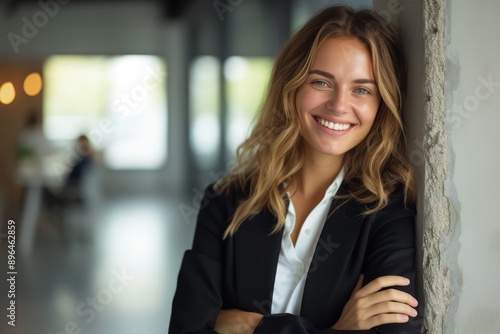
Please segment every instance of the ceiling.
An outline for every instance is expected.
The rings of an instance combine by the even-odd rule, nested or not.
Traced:
[[[115,3],[118,4],[126,2],[130,3],[137,2],[135,3],[154,2],[158,4],[164,17],[171,19],[179,18],[185,15],[186,9],[191,2],[190,0],[64,0],[66,1],[58,0],[54,0],[62,3],[65,2],[69,5],[74,4],[80,4],[84,3],[91,4]],[[38,4],[41,0],[6,0],[5,3],[6,15],[13,15],[21,5],[31,5]]]

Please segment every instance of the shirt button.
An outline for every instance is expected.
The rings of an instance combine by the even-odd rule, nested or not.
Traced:
[[[310,235],[311,233],[311,229],[307,228],[305,231],[306,236],[307,235]]]

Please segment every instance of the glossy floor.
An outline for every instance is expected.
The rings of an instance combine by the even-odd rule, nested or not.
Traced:
[[[108,334],[167,333],[171,304],[182,254],[191,244],[195,223],[181,214],[182,200],[161,196],[137,197],[107,199],[91,216],[80,208],[66,210],[63,226],[56,226],[52,220],[42,216],[37,228],[35,244],[30,254],[17,257],[15,290],[16,316],[15,328],[7,324],[8,286],[5,278],[0,283],[1,334],[49,334],[72,333]],[[4,278],[7,272],[6,265],[6,239],[2,238],[0,254]]]

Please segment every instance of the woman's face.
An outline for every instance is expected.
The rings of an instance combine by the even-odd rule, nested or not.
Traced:
[[[371,57],[368,48],[361,42],[354,38],[346,37],[342,38],[330,38],[324,41],[317,53],[306,80],[299,88],[296,95],[296,104],[302,136],[306,144],[306,150],[327,155],[341,157],[348,151],[353,148],[366,138],[373,124],[381,99],[379,90],[374,80]]]

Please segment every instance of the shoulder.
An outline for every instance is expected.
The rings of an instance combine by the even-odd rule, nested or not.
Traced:
[[[247,191],[235,184],[230,185],[222,189],[218,188],[216,182],[208,185],[205,189],[200,203],[198,217],[198,222],[203,224],[206,222],[215,223],[219,224],[221,228],[226,228],[239,202],[246,197]]]
[[[399,216],[413,216],[416,212],[416,205],[414,201],[409,198],[407,199],[405,195],[405,185],[399,182],[389,194],[387,204],[383,207],[375,212],[367,214],[366,216],[374,218],[387,219],[392,217],[396,218]],[[357,208],[352,212],[357,211],[359,215],[364,215],[363,212],[371,211],[372,208],[376,207],[377,201],[374,200],[366,203],[361,200],[356,199],[356,192],[357,186],[344,182],[338,192],[341,199],[344,198],[344,203],[348,204],[352,207]]]
[[[241,200],[248,196],[248,186],[242,187],[235,183],[233,183],[222,188],[218,186],[217,181],[206,186],[204,193],[204,201],[206,207],[210,202],[214,206],[227,206],[232,207],[236,205]]]
[[[397,219],[403,217],[411,216],[415,216],[416,212],[416,205],[414,201],[406,198],[404,189],[404,185],[400,184],[395,189],[389,196],[387,205],[376,213],[375,214],[376,218],[386,220]]]
[[[372,215],[372,220],[371,231],[372,235],[382,235],[385,237],[389,235],[396,235],[400,238],[412,240],[415,232],[415,219],[416,211],[415,202],[410,200],[405,200],[404,188],[402,185],[398,187],[390,194],[388,204],[383,208]]]
[[[205,189],[200,203],[192,249],[200,252],[212,258],[217,259],[221,257],[221,253],[220,244],[223,240],[223,235],[230,223],[236,209],[237,204],[243,198],[244,193],[240,187],[235,186],[227,187],[222,191],[217,188],[215,184],[209,184]]]

